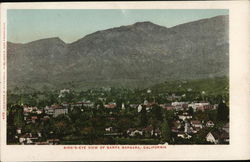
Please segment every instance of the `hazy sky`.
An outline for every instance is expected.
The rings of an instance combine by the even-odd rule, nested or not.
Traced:
[[[8,27],[8,41],[19,43],[24,43],[44,38],[55,37],[60,37],[64,41],[68,43],[78,40],[86,35],[96,31],[124,25],[129,25],[135,23],[135,22],[150,21],[156,24],[168,27],[171,27],[180,24],[205,18],[210,18],[219,15],[228,15],[228,10],[212,9],[214,10],[180,10],[158,9],[148,10],[150,9],[130,10],[132,9],[126,10],[107,9],[99,10],[88,9],[76,10],[65,10],[60,9],[56,10],[55,9],[51,10],[16,10],[12,9],[7,11]]]

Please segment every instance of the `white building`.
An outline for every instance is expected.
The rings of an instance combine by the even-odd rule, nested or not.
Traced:
[[[70,92],[70,90],[68,89],[62,89],[62,91],[61,89],[58,97],[61,98],[61,97],[65,97],[66,94]]]
[[[218,144],[218,139],[215,137],[217,136],[215,136],[210,132],[209,132],[206,137],[206,141],[211,142],[215,144]]]
[[[203,106],[210,105],[210,103],[191,103],[187,105],[189,106],[188,107],[194,108],[192,109],[195,111],[197,111],[198,108]]]
[[[53,117],[56,117],[62,114],[63,114],[63,115],[68,113],[68,109],[66,108],[61,107],[59,108],[55,108],[54,111]]]
[[[139,113],[140,111],[141,113],[142,107],[142,105],[139,105],[137,109]]]
[[[215,124],[210,120],[208,122],[207,120],[206,126],[209,127],[214,127]]]

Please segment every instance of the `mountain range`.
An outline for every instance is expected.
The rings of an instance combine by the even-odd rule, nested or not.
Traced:
[[[21,87],[27,85],[36,89],[41,89],[45,86],[58,89],[67,88],[72,85],[77,89],[82,89],[96,87],[131,87],[136,88],[145,87],[163,82],[169,80],[179,80],[192,79],[211,78],[229,75],[229,17],[225,15],[210,18],[182,24],[169,28],[155,24],[151,22],[138,22],[131,25],[118,27],[100,31],[87,35],[80,39],[72,43],[66,43],[57,37],[38,40],[23,44],[8,42],[7,46],[8,72],[8,88]]]

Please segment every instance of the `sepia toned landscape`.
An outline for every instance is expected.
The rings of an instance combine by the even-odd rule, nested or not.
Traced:
[[[138,21],[129,25],[123,25],[101,30],[88,34],[77,40],[67,44],[60,37],[45,38],[23,43],[8,41],[7,48],[8,69],[7,116],[7,144],[14,145],[71,145],[75,144],[88,145],[110,144],[123,145],[149,145],[212,144],[229,144],[229,15],[220,15],[182,23],[171,27],[167,27],[148,21]]]

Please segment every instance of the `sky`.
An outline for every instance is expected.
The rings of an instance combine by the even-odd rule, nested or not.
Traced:
[[[41,10],[37,9],[11,9],[7,11],[7,18],[8,22],[7,27],[7,37],[8,41],[18,43],[25,43],[45,38],[58,37],[67,43],[73,42],[83,37],[88,34],[90,34],[99,30],[103,30],[124,25],[130,25],[136,22],[150,21],[153,23],[167,27],[171,27],[180,24],[201,19],[208,18],[220,15],[228,15],[230,11],[223,9],[189,9],[185,10],[181,9],[125,9],[120,10],[116,9],[67,9],[46,9]]]

